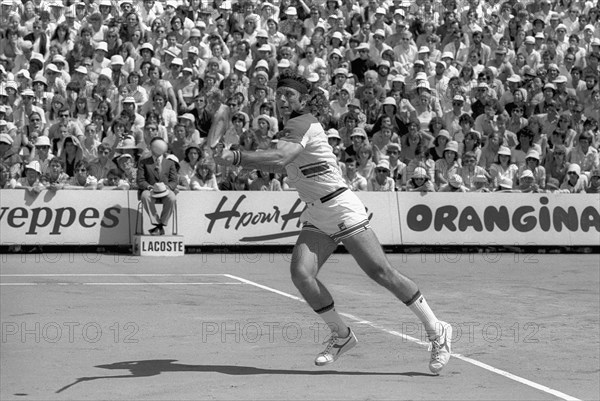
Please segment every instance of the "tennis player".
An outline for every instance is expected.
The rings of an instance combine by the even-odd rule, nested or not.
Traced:
[[[370,227],[365,207],[356,195],[348,189],[336,165],[336,159],[323,128],[307,106],[311,98],[310,85],[305,78],[291,72],[282,74],[277,83],[276,100],[279,115],[284,117],[285,127],[279,134],[277,148],[261,151],[224,150],[215,156],[216,163],[273,171],[285,170],[291,184],[297,189],[300,199],[308,205],[301,217],[303,226],[294,249],[291,264],[291,275],[294,284],[310,306],[325,322],[332,332],[325,349],[315,358],[315,364],[321,366],[329,364],[356,345],[357,338],[335,309],[332,295],[317,277],[320,269],[341,241],[368,276],[391,292],[406,305],[421,321],[431,342],[431,354],[429,369],[434,373],[439,373],[448,362],[451,354],[452,328],[450,324],[438,320],[414,282],[391,266],[374,232]]]

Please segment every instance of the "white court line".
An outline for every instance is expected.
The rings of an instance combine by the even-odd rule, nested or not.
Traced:
[[[548,387],[494,367],[471,358],[458,354],[453,353],[452,356],[463,361],[474,365],[525,385],[549,394],[564,400],[573,401],[582,401],[579,399]],[[390,334],[424,346],[428,346],[429,342],[424,342],[415,338],[383,327],[373,323],[349,314],[342,313],[340,314],[358,323],[366,324],[374,328]],[[303,299],[298,297],[243,278],[228,274],[224,274],[224,276],[237,280],[243,283],[251,285],[298,301],[305,302]]]
[[[75,286],[79,285],[96,286],[138,286],[179,285],[241,285],[244,283],[238,282],[164,282],[156,283],[114,282],[101,282],[95,283],[91,282],[77,283],[62,282],[50,283],[46,282],[44,283],[0,283],[0,286],[37,286],[66,285],[71,285]]]
[[[63,273],[65,274],[57,273],[50,273],[46,274],[0,274],[0,277],[157,277],[180,276],[223,276],[223,274],[197,273],[162,273],[154,274],[150,273],[142,274],[113,273],[103,274],[105,273]]]

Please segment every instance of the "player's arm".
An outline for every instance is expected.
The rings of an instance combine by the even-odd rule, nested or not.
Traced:
[[[285,166],[292,162],[304,149],[300,143],[285,141],[280,140],[277,144],[277,148],[260,151],[237,151],[223,150],[219,155],[215,156],[215,160],[218,164],[227,165],[240,165],[246,168],[260,169],[272,171],[273,170],[283,170]]]

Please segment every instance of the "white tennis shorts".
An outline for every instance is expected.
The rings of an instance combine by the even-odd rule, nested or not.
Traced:
[[[303,224],[303,230],[308,230],[323,233],[331,237],[335,242],[339,242],[358,233],[370,228],[367,213],[364,205],[356,195],[351,191],[347,190],[334,198],[323,203],[319,201],[308,203],[306,208],[301,217]]]

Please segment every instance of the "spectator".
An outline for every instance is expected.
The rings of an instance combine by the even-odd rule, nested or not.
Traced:
[[[89,163],[83,160],[78,160],[73,168],[74,174],[65,185],[64,189],[77,189],[96,190],[98,182],[97,178],[90,174],[90,168]]]
[[[195,173],[190,180],[189,187],[191,190],[200,191],[215,191],[219,190],[216,178],[214,172],[215,168],[214,164],[206,161],[202,161],[196,165]]]
[[[154,226],[149,232],[152,235],[165,235],[164,228],[168,223],[172,215],[176,200],[174,191],[177,186],[177,170],[174,162],[166,158],[165,154],[168,148],[167,144],[161,137],[156,137],[151,140],[150,145],[151,155],[141,160],[138,166],[137,177],[138,195]],[[162,213],[158,215],[155,204],[160,201],[163,205]]]
[[[41,136],[36,139],[35,146],[30,156],[30,161],[39,161],[40,165],[41,174],[44,175],[48,173],[49,167],[49,163],[54,157],[50,152],[50,139],[46,136]]]
[[[536,183],[534,175],[532,171],[528,169],[523,170],[519,176],[517,189],[518,188],[519,192],[526,193],[536,193],[540,192],[540,188]]]
[[[390,165],[388,160],[382,158],[376,166],[375,171],[375,176],[368,181],[367,186],[367,191],[395,191],[395,180],[389,176],[390,172]]]
[[[414,192],[435,192],[435,189],[426,170],[422,167],[418,167],[414,169],[413,173],[408,181],[407,186],[407,191]]]
[[[578,164],[572,163],[574,164],[570,164],[567,170],[567,175],[564,182],[561,184],[560,189],[563,190],[567,190],[571,193],[584,193],[588,185],[588,179],[586,175],[581,173],[581,168]]]
[[[526,156],[525,165],[519,169],[519,177],[523,171],[527,169],[532,171],[534,177],[535,183],[540,189],[544,189],[546,182],[546,172],[544,167],[540,165],[540,157],[538,152],[534,149],[530,149]]]
[[[546,171],[547,179],[552,178],[556,179],[561,183],[565,180],[567,171],[569,164],[566,160],[567,150],[566,145],[555,145],[553,149],[547,153],[546,161],[544,166]]]
[[[409,161],[406,168],[407,174],[407,178],[411,178],[414,173],[415,169],[419,167],[424,168],[432,184],[435,178],[435,162],[431,158],[429,154],[429,146],[425,144],[419,144],[415,150],[415,155],[413,159]]]
[[[596,194],[600,193],[600,169],[594,169],[590,174],[590,180],[589,185],[585,188],[585,192],[588,193],[596,193]]]
[[[282,191],[282,186],[278,179],[276,178],[276,174],[265,171],[259,170],[252,170],[249,175],[249,190],[254,191]]]
[[[581,167],[581,171],[589,173],[592,170],[599,167],[600,162],[599,157],[598,150],[591,146],[593,139],[593,135],[589,132],[583,132],[579,137],[578,144],[567,153],[567,163],[577,164]]]
[[[498,150],[504,145],[504,139],[497,130],[492,132],[489,136],[485,145],[481,151],[481,155],[477,164],[482,167],[487,171],[489,171],[492,164],[496,158]]]
[[[476,155],[473,151],[468,151],[463,155],[462,160],[462,165],[457,172],[461,177],[465,186],[470,190],[476,189],[474,182],[474,178],[479,175],[484,175],[490,182],[490,177],[486,170],[481,167],[476,165]]]
[[[128,188],[133,190],[137,188],[137,169],[135,168],[135,164],[134,159],[132,155],[127,153],[123,153],[116,157],[116,163],[120,174],[119,179],[127,182]]]
[[[10,177],[11,174],[10,169],[8,165],[3,163],[0,163],[0,189],[12,189],[16,188],[17,184],[17,180],[14,180],[16,179]]]
[[[512,156],[511,150],[505,146],[501,146],[498,151],[494,162],[490,168],[490,172],[492,187],[496,188],[500,186],[504,179],[509,179],[515,184],[517,180],[518,168],[511,160]]]
[[[433,145],[434,146],[430,148],[429,152],[433,160],[433,161],[437,161],[443,158],[446,147],[450,140],[450,135],[448,131],[442,128],[441,130],[434,134]],[[436,118],[435,121],[441,123],[440,119]],[[433,120],[432,119],[432,124],[435,124]]]
[[[115,190],[130,190],[130,185],[127,179],[124,179],[123,173],[117,168],[108,171],[106,178],[98,180],[98,184],[97,189],[102,189],[106,190],[110,189]]]
[[[366,191],[368,186],[366,178],[364,177],[358,172],[357,167],[358,164],[356,159],[353,157],[349,157],[345,159],[345,173],[343,176],[345,181],[349,188],[353,191]]]
[[[25,166],[24,171],[24,176],[19,179],[16,184],[16,188],[22,188],[27,190],[30,194],[35,195],[39,194],[45,187],[41,180],[41,172],[40,165],[38,161],[31,161]]]
[[[103,179],[107,178],[109,171],[118,168],[116,164],[112,161],[112,157],[114,154],[114,148],[109,146],[105,144],[100,144],[98,147],[98,157],[94,161],[90,162],[89,167],[89,171],[90,175],[94,176],[99,181]]]
[[[395,186],[398,191],[405,188],[406,182],[406,164],[400,161],[400,145],[396,143],[390,143],[387,148],[386,155],[389,161],[391,172],[390,170],[390,175],[395,181]]]
[[[357,163],[358,161],[357,168],[358,173],[364,177],[368,180],[372,179],[375,175],[375,168],[376,164],[373,160],[373,148],[368,144],[362,144],[358,149],[356,157]]]
[[[22,159],[18,154],[12,147],[14,142],[12,138],[9,134],[5,133],[0,133],[0,160],[3,164],[7,165],[10,171],[10,178],[15,179],[19,179],[21,175],[22,163]]]
[[[460,165],[458,158],[458,143],[455,141],[451,141],[446,144],[443,152],[443,156],[435,162],[435,176],[434,181],[436,188],[440,189],[443,185],[447,184],[450,177],[456,174]]]
[[[457,174],[452,174],[449,178],[447,183],[440,187],[439,192],[469,192],[469,189],[463,185],[463,182],[461,176]],[[477,191],[477,188],[473,189]]]

